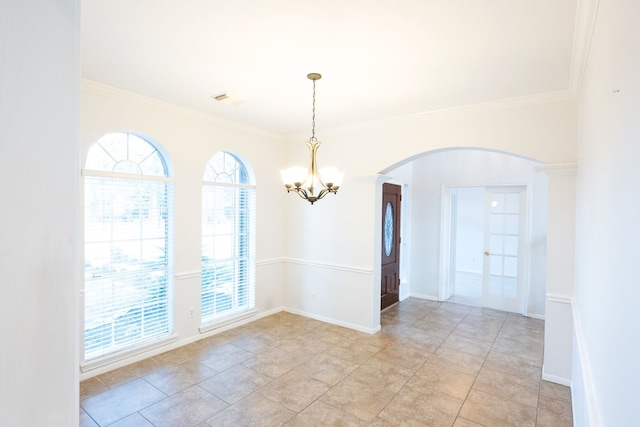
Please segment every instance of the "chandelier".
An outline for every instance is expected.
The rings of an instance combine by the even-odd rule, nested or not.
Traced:
[[[293,191],[312,204],[329,193],[337,193],[344,174],[340,172],[335,168],[324,168],[319,171],[317,164],[317,151],[321,143],[315,138],[315,89],[316,81],[320,79],[321,75],[317,73],[310,73],[306,77],[313,81],[312,133],[311,138],[306,143],[310,151],[310,162],[308,170],[302,167],[294,167],[281,171],[282,178],[284,182],[287,192]],[[316,195],[315,190],[319,190]]]

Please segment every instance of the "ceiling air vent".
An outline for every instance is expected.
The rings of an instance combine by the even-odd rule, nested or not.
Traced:
[[[217,101],[226,103],[231,104],[238,104],[242,102],[244,100],[234,97],[230,96],[225,92],[215,95],[213,95],[212,98]]]

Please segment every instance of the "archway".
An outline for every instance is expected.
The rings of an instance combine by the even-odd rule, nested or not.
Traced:
[[[501,185],[515,185],[526,186],[528,209],[531,220],[528,230],[527,243],[525,304],[522,313],[534,317],[543,317],[545,303],[547,194],[548,190],[547,177],[535,169],[541,162],[518,155],[494,150],[458,147],[419,153],[386,168],[381,172],[391,180],[403,184],[403,227],[402,234],[401,299],[412,296],[440,301],[444,299],[443,284],[447,279],[447,254],[444,245],[446,187],[471,187]]]

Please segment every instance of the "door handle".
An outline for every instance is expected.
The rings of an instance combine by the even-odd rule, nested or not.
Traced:
[[[485,256],[489,256],[491,254],[487,251],[485,251],[484,254]]]

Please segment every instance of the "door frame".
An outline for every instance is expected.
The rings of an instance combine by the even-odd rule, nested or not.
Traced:
[[[455,265],[451,262],[454,249],[453,241],[455,237],[452,225],[452,189],[466,187],[525,187],[526,195],[526,221],[523,238],[524,242],[522,256],[522,289],[523,293],[522,302],[519,313],[524,315],[528,314],[530,286],[530,268],[531,260],[530,241],[532,221],[532,183],[489,183],[491,184],[451,185],[445,184],[441,185],[441,224],[440,253],[438,279],[438,301],[445,301],[453,295],[453,276],[452,271]]]

